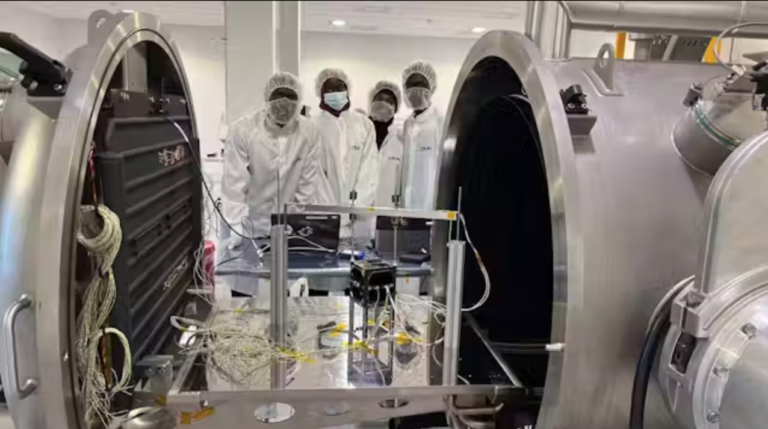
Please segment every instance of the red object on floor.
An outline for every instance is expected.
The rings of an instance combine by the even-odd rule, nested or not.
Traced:
[[[212,286],[215,284],[214,281],[215,255],[215,244],[211,241],[206,240],[204,248],[204,268],[206,279],[206,283]]]

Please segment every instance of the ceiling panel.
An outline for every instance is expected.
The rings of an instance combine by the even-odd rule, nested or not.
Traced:
[[[302,3],[304,12],[302,25],[305,30],[315,31],[410,35],[467,37],[479,37],[470,31],[474,27],[493,29],[510,29],[521,30],[524,24],[525,2],[459,1],[307,1]],[[345,20],[347,24],[344,28],[333,28],[329,22],[335,19]]]
[[[304,30],[343,33],[356,33],[451,37],[479,37],[470,29],[477,27],[492,29],[507,29],[522,30],[524,24],[525,2],[517,1],[496,2],[486,1],[303,1],[302,6],[302,25]],[[220,26],[224,24],[224,2],[219,1],[18,1],[16,3],[28,9],[57,18],[70,19],[86,19],[94,10],[103,9],[113,12],[132,10],[154,13],[165,23],[182,25]],[[342,28],[332,27],[329,22],[335,19],[342,19],[348,24]]]

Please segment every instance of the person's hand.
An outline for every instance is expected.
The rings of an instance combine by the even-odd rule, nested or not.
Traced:
[[[233,250],[241,246],[243,241],[243,238],[239,235],[233,233],[230,237],[225,240],[225,247],[229,250]]]

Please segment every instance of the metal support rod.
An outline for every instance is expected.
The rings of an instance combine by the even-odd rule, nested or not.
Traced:
[[[539,47],[541,47],[541,37],[544,13],[544,1],[526,1],[526,11],[525,34]]]
[[[559,7],[557,10],[556,20],[557,36],[557,53],[556,58],[561,59],[566,59],[570,58],[570,51],[572,27],[570,19],[563,7]]]
[[[458,373],[458,363],[460,336],[462,321],[462,310],[463,274],[465,259],[465,242],[453,240],[448,243],[448,268],[446,290],[446,304],[445,331],[443,353],[443,385],[456,385]]]
[[[271,286],[270,297],[270,333],[274,346],[285,349],[286,345],[286,338],[287,298],[288,294],[287,285],[288,268],[287,239],[285,232],[285,226],[282,220],[276,225],[272,226],[270,231],[271,241],[272,266],[270,282]],[[282,358],[272,362],[271,373],[271,389],[284,389],[286,382],[286,363]]]
[[[494,347],[486,336],[481,330],[474,317],[470,314],[466,314],[466,320],[468,324],[475,332],[488,351],[497,362],[514,387],[524,387],[524,385],[512,370],[508,366],[505,362],[502,357]]]
[[[354,207],[348,206],[318,205],[287,203],[285,206],[289,213],[300,213],[304,212],[319,213],[353,214],[362,215],[375,215],[389,217],[395,217],[434,220],[448,221],[457,219],[457,212],[448,210],[420,210],[402,209],[386,207],[380,207],[358,206]]]

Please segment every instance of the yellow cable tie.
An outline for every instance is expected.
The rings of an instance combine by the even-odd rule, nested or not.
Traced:
[[[346,323],[342,322],[342,323],[337,324],[329,335],[329,337],[334,338],[338,337],[338,335],[342,333],[347,327]]]
[[[184,425],[188,425],[194,422],[199,421],[211,416],[215,413],[214,407],[208,406],[198,411],[192,412],[181,412],[179,420],[180,424]]]

